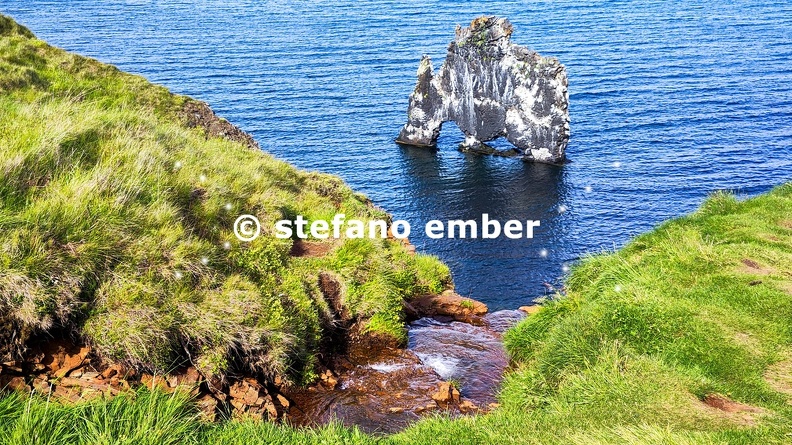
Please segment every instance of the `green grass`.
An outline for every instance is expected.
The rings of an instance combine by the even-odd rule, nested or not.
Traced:
[[[171,110],[182,99],[101,64],[67,54],[12,31],[7,21],[0,23],[0,57],[4,91],[1,96],[0,209],[0,300],[15,325],[42,330],[65,322],[80,328],[107,353],[146,363],[167,362],[180,350],[170,343],[176,337],[199,349],[206,368],[227,366],[225,344],[240,335],[262,335],[245,354],[265,369],[279,363],[309,363],[327,306],[317,295],[316,272],[325,270],[340,278],[345,304],[374,330],[400,335],[397,301],[416,293],[443,290],[449,270],[433,258],[408,256],[395,242],[345,241],[326,258],[288,258],[288,245],[266,237],[260,242],[226,251],[219,247],[229,237],[229,220],[221,209],[225,202],[253,210],[267,223],[285,214],[326,215],[341,207],[348,215],[378,216],[335,178],[302,172],[230,142],[206,137],[177,123]],[[0,399],[0,442],[75,443],[190,443],[231,444],[270,443],[637,444],[784,444],[792,439],[792,183],[743,202],[725,193],[712,196],[695,214],[663,224],[619,250],[586,258],[571,272],[566,295],[555,298],[506,334],[506,345],[514,363],[502,385],[499,408],[489,414],[455,419],[433,416],[389,437],[372,437],[335,424],[313,430],[243,420],[206,424],[197,420],[193,404],[187,398],[143,391],[113,400],[66,406],[13,395]],[[730,414],[705,406],[700,399],[713,392],[762,409],[759,413]],[[241,302],[252,310],[226,314],[223,307]],[[240,323],[246,330],[215,329],[227,319]],[[189,194],[198,187],[206,190],[205,198],[195,204]],[[195,259],[207,254],[212,268],[203,269]],[[181,270],[189,280],[173,280],[172,270]],[[8,289],[21,289],[25,298],[15,299]],[[194,182],[201,173],[208,175],[206,185]],[[184,162],[181,171],[171,169],[176,159]]]
[[[318,274],[329,272],[340,282],[342,306],[369,331],[404,339],[401,300],[450,286],[449,270],[434,257],[410,255],[400,243],[388,240],[340,240],[326,257],[290,257],[292,241],[275,239],[274,221],[303,214],[308,220],[329,219],[337,212],[363,221],[388,217],[334,176],[299,170],[264,153],[185,125],[178,112],[190,100],[104,64],[48,46],[6,17],[0,16],[0,297],[0,356],[7,360],[20,354],[30,336],[75,331],[107,358],[160,373],[191,360],[204,374],[221,376],[230,371],[282,377],[298,383],[311,380],[320,342],[332,325],[333,315],[318,285]],[[257,214],[265,234],[250,244],[239,242],[233,234],[233,221],[242,213]]]

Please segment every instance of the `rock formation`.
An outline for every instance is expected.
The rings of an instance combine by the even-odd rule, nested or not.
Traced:
[[[430,147],[435,145],[443,122],[454,121],[466,136],[460,149],[489,153],[496,151],[484,143],[503,136],[519,150],[524,160],[552,163],[563,163],[569,135],[569,126],[567,80],[565,68],[556,58],[544,57],[534,51],[510,42],[513,25],[505,18],[481,17],[474,20],[468,28],[457,27],[455,40],[450,43],[446,59],[439,72],[435,75],[430,57],[424,56],[419,64],[417,85],[409,100],[408,121],[402,129],[396,141],[404,144]]]

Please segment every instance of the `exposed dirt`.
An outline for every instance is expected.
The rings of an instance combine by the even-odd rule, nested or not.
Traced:
[[[206,103],[192,99],[187,99],[178,114],[180,119],[190,128],[199,127],[205,130],[207,137],[222,137],[234,141],[239,142],[253,149],[260,149],[258,144],[251,135],[245,132],[228,121],[216,115]]]
[[[769,275],[775,272],[772,268],[760,264],[752,259],[745,258],[741,260],[742,265],[740,269],[742,273],[757,275]]]
[[[290,252],[291,257],[299,257],[318,258],[326,256],[335,246],[335,244],[331,242],[325,242],[307,241],[298,239],[293,242]]]
[[[756,417],[767,412],[762,408],[737,402],[719,394],[707,394],[702,401],[705,406],[731,421],[746,426],[752,426],[756,424]]]

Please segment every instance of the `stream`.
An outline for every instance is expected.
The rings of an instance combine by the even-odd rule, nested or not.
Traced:
[[[439,407],[431,397],[441,383],[449,380],[458,385],[462,401],[469,401],[478,408],[470,411],[485,410],[496,401],[496,391],[508,362],[501,336],[503,332],[526,316],[521,311],[505,310],[487,314],[481,326],[453,321],[442,321],[431,318],[422,318],[411,323],[408,332],[409,337],[407,349],[380,350],[377,354],[355,354],[348,369],[339,373],[339,383],[337,389],[329,390],[317,386],[291,395],[299,408],[291,417],[292,423],[299,425],[319,425],[336,419],[349,426],[355,425],[369,433],[388,433],[398,431],[429,412],[444,410],[451,415],[460,415],[458,406]]]

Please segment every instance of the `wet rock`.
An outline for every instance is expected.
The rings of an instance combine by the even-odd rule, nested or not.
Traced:
[[[442,382],[439,386],[437,391],[431,396],[434,401],[440,404],[458,403],[460,399],[460,394],[456,387],[449,382]]]
[[[437,403],[432,403],[434,404],[429,404],[425,406],[420,406],[416,408],[412,411],[416,413],[416,414],[420,414],[424,413],[428,411],[431,411],[437,408]]]
[[[476,411],[478,410],[478,407],[472,402],[468,400],[464,400],[459,404],[459,408],[461,412],[466,413]]]
[[[400,131],[397,142],[417,146],[435,146],[443,122],[454,121],[466,136],[461,149],[492,154],[496,151],[485,143],[503,136],[516,147],[524,160],[552,163],[559,163],[565,161],[565,150],[569,138],[568,85],[565,67],[555,58],[543,57],[533,50],[511,43],[512,25],[506,18],[482,17],[475,19],[468,28],[457,27],[456,36],[449,46],[445,62],[435,75],[430,57],[424,56],[419,65],[417,85],[409,100],[408,121]]]
[[[54,377],[58,378],[63,377],[73,370],[83,365],[87,357],[90,352],[90,348],[86,346],[79,346],[61,341],[53,341],[44,345],[42,349],[43,356],[39,363],[44,366],[45,370]]]
[[[334,374],[328,369],[323,372],[320,376],[321,384],[326,388],[331,390],[335,389],[338,384],[338,380]]]
[[[481,324],[480,318],[486,314],[488,310],[487,306],[483,303],[472,299],[463,297],[448,289],[439,295],[425,295],[412,300],[406,305],[406,310],[408,314],[416,318],[423,317],[439,317],[447,316],[454,320],[468,323]]]

